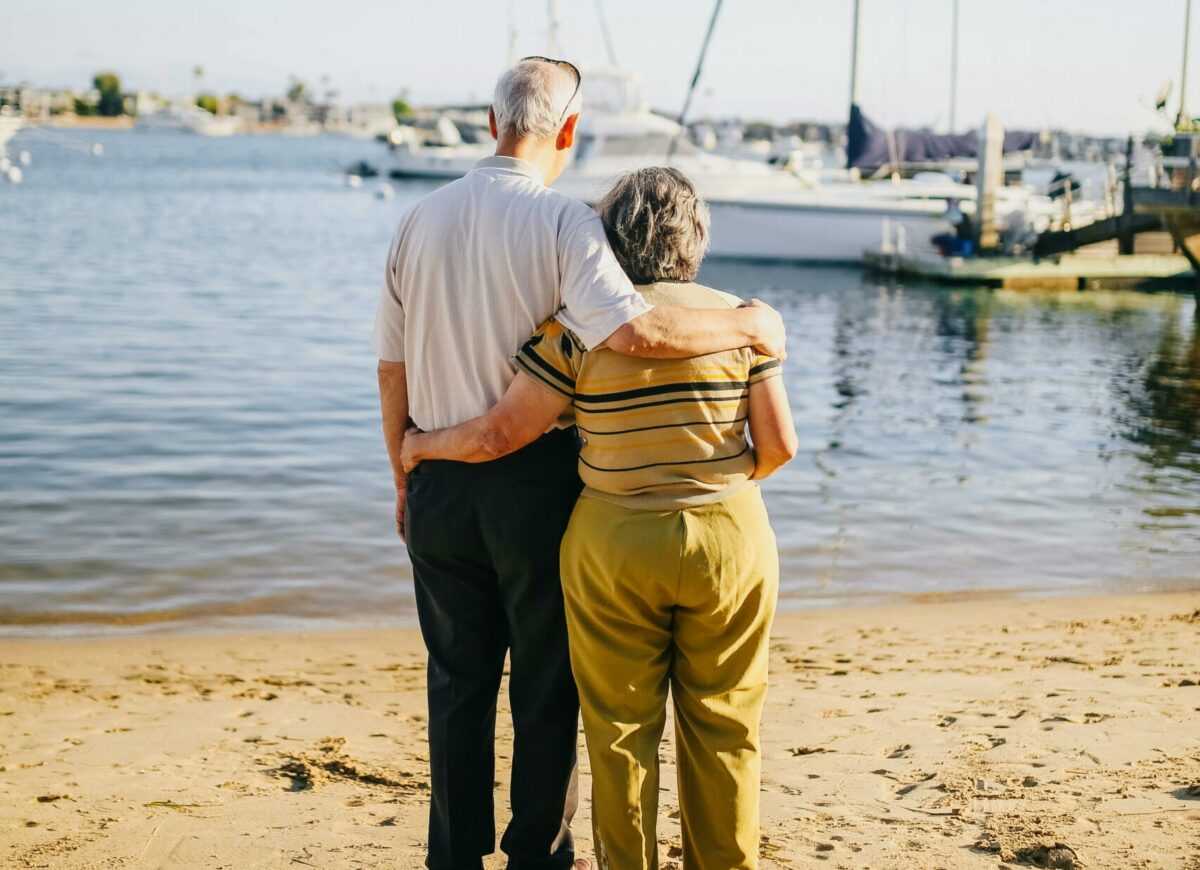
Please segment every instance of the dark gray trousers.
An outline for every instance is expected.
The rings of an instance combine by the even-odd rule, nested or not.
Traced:
[[[481,869],[481,857],[494,851],[494,749],[497,700],[506,652],[510,655],[510,695],[514,732],[510,798],[512,819],[500,843],[512,870],[569,869],[575,855],[569,824],[576,807],[577,692],[571,674],[559,572],[559,545],[581,488],[577,471],[578,439],[574,429],[552,432],[516,453],[488,463],[424,462],[410,475],[405,532],[413,568],[419,620],[428,653],[429,752],[431,769],[431,802],[427,866],[436,870]]]

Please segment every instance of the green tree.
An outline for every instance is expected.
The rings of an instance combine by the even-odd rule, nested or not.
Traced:
[[[291,102],[301,102],[306,100],[308,95],[306,82],[295,76],[291,76],[289,80],[289,84],[287,92],[287,99]]]
[[[398,97],[392,101],[393,114],[398,120],[402,118],[409,117],[413,114],[413,107],[402,97]]]
[[[96,107],[81,97],[73,97],[74,113],[78,116],[91,116],[96,114]]]
[[[195,101],[197,106],[213,115],[219,114],[220,110],[220,103],[217,97],[210,93],[202,93],[197,96]]]
[[[100,93],[95,112],[101,116],[112,117],[123,114],[124,108],[119,78],[114,72],[100,72],[93,78],[93,86]]]

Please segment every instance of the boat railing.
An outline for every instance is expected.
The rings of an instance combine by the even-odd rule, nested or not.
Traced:
[[[1146,206],[1200,206],[1200,159],[1193,155],[1160,155],[1149,168],[1149,186],[1135,188],[1138,204]]]

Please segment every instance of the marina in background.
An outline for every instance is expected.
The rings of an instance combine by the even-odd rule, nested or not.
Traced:
[[[973,132],[880,129],[869,121],[859,104],[859,39],[861,2],[855,2],[849,57],[851,80],[846,124],[796,124],[783,127],[687,117],[690,94],[677,118],[652,109],[641,97],[637,75],[619,67],[599,4],[610,62],[605,68],[587,70],[578,146],[557,188],[592,203],[620,171],[661,163],[676,165],[695,181],[713,213],[712,256],[759,260],[862,264],[895,269],[932,260],[934,278],[978,273],[980,264],[946,266],[939,258],[982,254],[1030,257],[1042,235],[1069,233],[1117,218],[1124,210],[1122,179],[1135,155],[1108,142],[1048,131],[1002,134],[1003,174],[985,193],[978,183],[982,139]],[[396,179],[420,178],[444,181],[461,175],[492,150],[485,105],[414,109],[403,94],[390,105],[337,106],[335,89],[326,77],[317,88],[293,75],[283,96],[251,101],[232,93],[221,98],[205,89],[205,68],[194,68],[195,97],[168,98],[145,91],[125,94],[115,73],[99,73],[87,94],[56,92],[23,85],[0,89],[0,102],[38,123],[132,115],[135,129],[183,132],[218,137],[244,132],[271,132],[300,137],[331,131],[386,143],[386,153],[369,146],[347,168],[347,183],[354,188],[382,173]],[[1156,260],[1150,278],[1163,281],[1188,270]],[[1141,275],[1146,264],[1128,261],[1097,275]],[[986,194],[991,224],[982,228],[976,214],[978,197]],[[555,3],[548,4],[551,53],[558,37]],[[956,117],[956,63],[949,81],[951,127]],[[1155,153],[1159,143],[1149,138],[1139,145],[1138,156]],[[977,234],[995,229],[996,241],[984,251]],[[708,36],[713,34],[722,4],[714,5]],[[391,196],[395,189],[385,183],[374,187],[378,195]],[[703,51],[692,80],[693,91],[703,69]],[[957,58],[957,14],[950,39]],[[1058,260],[1053,278],[1071,265]]]

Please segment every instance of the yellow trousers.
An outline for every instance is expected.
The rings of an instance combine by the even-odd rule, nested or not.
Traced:
[[[758,487],[752,487],[715,504],[667,511],[634,510],[584,495],[576,505],[560,553],[572,667],[578,685],[593,782],[593,819],[596,851],[602,870],[647,870],[657,867],[658,750],[665,722],[668,687],[674,702],[684,866],[688,870],[731,870],[757,867],[759,828],[759,724],[767,684],[768,642],[778,589],[778,554]]]

